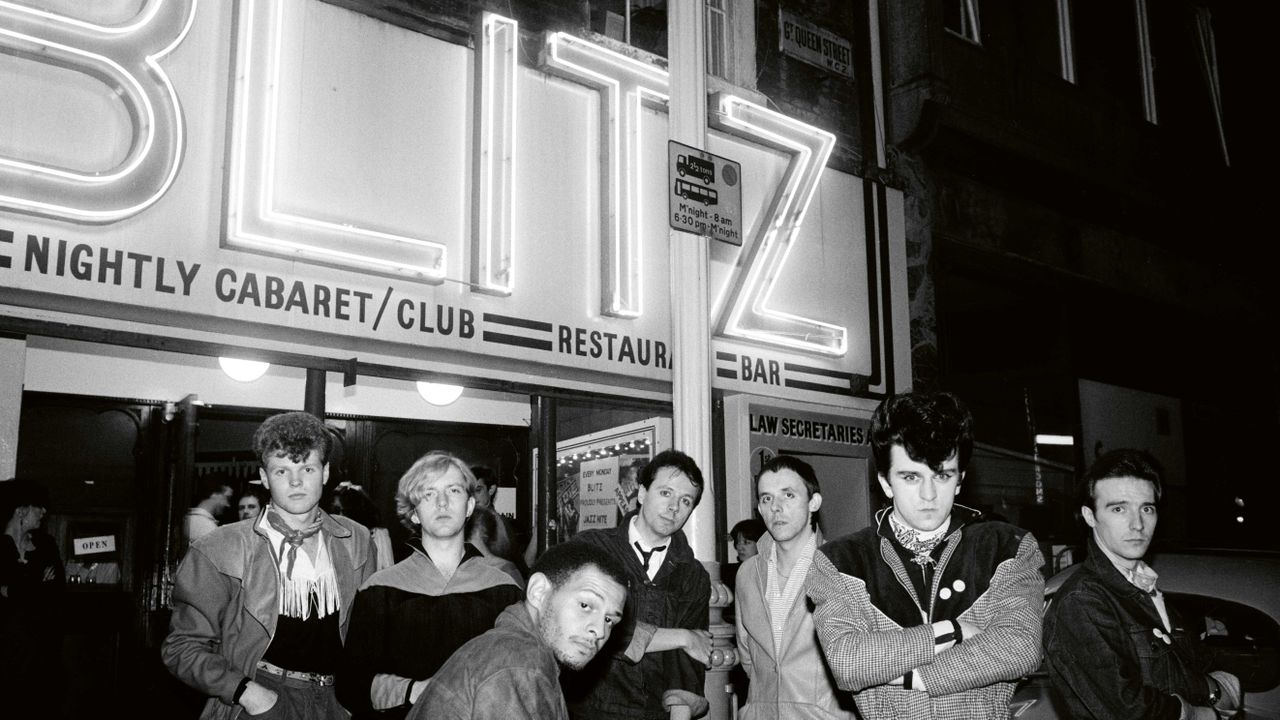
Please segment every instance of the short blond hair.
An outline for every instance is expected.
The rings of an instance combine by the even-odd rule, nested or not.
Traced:
[[[466,463],[451,453],[444,451],[431,451],[416,461],[400,478],[395,499],[397,514],[403,526],[414,531],[416,527],[412,520],[413,513],[425,493],[424,486],[430,481],[447,472],[451,468],[456,468],[462,474],[468,498],[475,494],[478,481]]]

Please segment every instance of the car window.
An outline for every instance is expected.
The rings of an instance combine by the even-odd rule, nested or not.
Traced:
[[[1200,635],[1212,669],[1221,669],[1236,675],[1245,693],[1259,693],[1268,691],[1280,685],[1280,624],[1261,610],[1235,602],[1193,594],[1167,593],[1168,602],[1177,609],[1188,629]]]

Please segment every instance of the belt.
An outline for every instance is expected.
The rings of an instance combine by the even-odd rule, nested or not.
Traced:
[[[287,670],[266,661],[258,661],[256,665],[258,669],[289,679],[298,680],[313,683],[322,686],[333,686],[335,682],[335,676],[331,674],[325,674]]]

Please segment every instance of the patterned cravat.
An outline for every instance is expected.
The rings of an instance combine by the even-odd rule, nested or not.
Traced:
[[[922,566],[932,565],[934,560],[931,556],[932,552],[945,537],[946,532],[936,532],[931,538],[921,539],[919,531],[903,523],[898,522],[896,518],[890,516],[890,524],[899,543],[913,555],[912,562]]]
[[[289,545],[287,557],[288,561],[286,575],[291,580],[298,549],[303,544],[305,540],[318,532],[321,526],[321,520],[318,512],[314,521],[304,528],[300,530],[290,527],[272,509],[267,512],[266,518],[271,527],[284,536],[280,546],[280,555],[285,555],[285,545]]]
[[[650,559],[653,553],[665,550],[667,546],[661,546],[655,547],[648,551],[645,551],[641,546],[638,541],[633,543],[636,549],[640,552],[644,571],[648,573]]]

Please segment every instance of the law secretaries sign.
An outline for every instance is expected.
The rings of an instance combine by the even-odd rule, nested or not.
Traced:
[[[788,12],[779,8],[780,50],[789,56],[815,66],[849,78],[853,78],[852,63],[853,51],[850,41],[818,26],[797,15]]]

